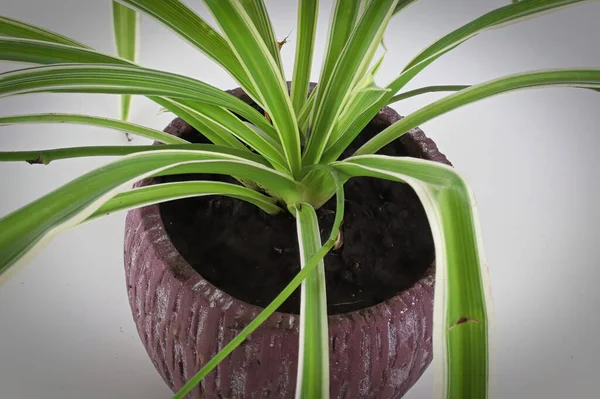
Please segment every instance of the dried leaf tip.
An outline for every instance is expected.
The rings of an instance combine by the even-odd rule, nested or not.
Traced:
[[[278,41],[277,44],[278,51],[279,49],[280,51],[283,46],[283,45],[287,43],[287,41],[293,30],[291,30],[288,34],[282,41]]]

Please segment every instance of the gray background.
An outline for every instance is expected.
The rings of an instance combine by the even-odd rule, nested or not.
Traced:
[[[498,398],[596,398],[600,389],[597,362],[600,350],[596,337],[600,329],[598,282],[600,251],[597,228],[600,223],[598,178],[600,169],[598,124],[600,97],[592,91],[552,88],[508,94],[471,105],[421,126],[471,183],[478,200],[495,301],[495,393]],[[132,323],[124,285],[122,246],[124,214],[116,214],[57,237],[28,267],[0,289],[0,398],[168,398],[170,393],[148,359]],[[599,31],[600,3],[590,3],[478,36],[436,62],[410,84],[409,89],[432,84],[469,84],[524,70],[563,67],[600,67]],[[417,52],[441,35],[510,0],[465,1],[422,0],[394,19],[385,38],[389,51],[377,82],[388,83]],[[112,52],[110,1],[92,0],[1,0],[1,13],[66,34],[102,51]],[[142,27],[141,63],[146,66],[191,75],[225,89],[236,86],[227,74],[164,28],[145,17]],[[108,160],[96,159],[57,162],[47,167],[12,164],[0,164],[1,216]],[[120,133],[82,126],[40,125],[1,128],[0,145],[1,150],[35,149],[81,145],[121,145],[127,143]],[[118,117],[118,97],[99,95],[44,95],[0,99],[0,115],[37,112],[69,112]],[[266,0],[275,21],[277,35],[282,39],[295,25],[295,1]],[[144,98],[134,98],[132,120],[158,129],[166,126],[172,115],[157,115],[158,107]],[[317,79],[329,20],[330,1],[322,1],[313,79]],[[411,399],[431,397],[433,380],[431,368],[407,396]],[[404,115],[442,95],[428,95],[393,106]],[[290,77],[296,36],[294,31],[282,53]],[[200,1],[187,1],[193,8],[206,15]],[[20,66],[16,64],[2,64],[2,72]],[[138,137],[133,144],[148,143]]]

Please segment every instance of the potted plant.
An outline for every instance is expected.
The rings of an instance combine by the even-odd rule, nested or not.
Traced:
[[[123,95],[122,119],[127,119],[131,95],[144,95],[178,116],[164,133],[124,121],[82,115],[35,114],[0,117],[0,124],[35,123],[79,123],[110,128],[156,140],[158,145],[72,148],[0,153],[0,161],[26,161],[35,165],[80,156],[119,156],[118,160],[91,172],[0,219],[0,282],[9,277],[57,233],[113,212],[128,210],[125,255],[129,297],[140,335],[159,372],[179,397],[203,397],[397,397],[406,392],[430,363],[432,345],[437,375],[437,397],[486,398],[489,372],[488,323],[491,305],[488,280],[473,197],[462,178],[416,126],[463,105],[511,90],[557,85],[596,89],[600,86],[600,70],[582,69],[526,72],[471,86],[438,86],[400,92],[411,79],[438,58],[480,32],[582,2],[573,0],[523,0],[497,9],[448,34],[421,52],[386,87],[375,85],[374,78],[381,61],[374,57],[391,17],[411,4],[412,0],[335,1],[324,63],[316,86],[309,83],[317,14],[317,0],[299,0],[295,65],[290,85],[286,85],[277,42],[263,0],[204,0],[219,26],[221,34],[177,0],[121,0],[113,5],[120,58],[103,54],[71,39],[14,19],[0,18],[0,59],[43,65],[0,74],[0,96],[45,92],[108,93]],[[227,93],[196,79],[144,68],[134,63],[137,11],[162,22],[226,69],[242,87]],[[402,118],[385,106],[411,96],[433,91],[457,91]]]

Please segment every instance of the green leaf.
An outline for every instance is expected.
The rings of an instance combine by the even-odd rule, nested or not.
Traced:
[[[255,128],[243,122],[236,116],[225,109],[214,106],[208,106],[203,104],[195,109],[201,109],[203,113],[194,112],[194,109],[186,106],[186,101],[181,101],[180,107],[193,114],[195,119],[200,125],[199,131],[201,132],[214,143],[240,149],[246,149],[237,139],[245,143],[267,159],[276,170],[290,172],[282,155],[282,151],[280,143],[265,133],[260,128]]]
[[[253,91],[242,68],[225,40],[211,27],[190,9],[178,0],[161,0],[160,2],[152,0],[119,0],[119,2],[148,15],[154,18],[168,27],[225,68],[240,84],[248,93]],[[63,36],[23,22],[3,17],[0,17],[0,36],[34,39],[85,48],[86,46]]]
[[[390,104],[404,100],[419,95],[438,92],[457,91],[463,90],[472,87],[469,85],[442,85],[438,86],[428,86],[412,90],[396,95],[390,100],[388,104]],[[592,89],[590,90],[600,91],[600,89]],[[577,87],[580,88],[587,88],[585,87]]]
[[[5,61],[13,61],[26,63],[43,64],[66,63],[101,63],[125,65],[131,64],[123,59],[100,53],[88,48],[45,41],[32,40],[27,38],[20,38],[0,37],[0,60]]]
[[[329,398],[329,361],[328,328],[325,272],[323,259],[321,260],[316,270],[305,279],[301,287],[298,375],[296,385],[296,398]],[[317,252],[321,246],[320,231],[317,216],[311,205],[306,202],[294,207],[298,234],[301,266],[303,269],[306,264]]]
[[[60,45],[60,40],[53,41],[52,39],[60,36],[48,31],[44,37],[49,43],[27,40],[22,40],[11,38],[0,38],[0,59],[4,60],[44,64],[69,63],[103,63],[125,65],[133,65],[130,61],[100,53],[91,49],[78,47],[83,46],[73,41],[74,45]],[[224,130],[215,131],[204,122],[202,113],[198,112],[199,106],[195,103],[184,105],[175,100],[151,96],[149,98],[183,119],[217,145],[229,145],[235,148],[244,149],[245,147],[231,136],[224,136]],[[277,134],[265,118],[252,109],[247,108],[246,113],[255,115],[249,119],[263,131],[272,137],[277,137]],[[22,37],[28,37],[37,38],[41,29],[31,25],[21,23]]]
[[[368,106],[378,101],[389,92],[389,89],[384,89],[377,87],[369,87],[358,91],[352,102],[345,112],[341,115],[336,124],[330,140],[333,143],[327,147],[322,157],[322,162],[326,163],[335,161],[361,132],[366,124],[373,118],[368,111]]]
[[[395,15],[416,1],[417,0],[400,0],[398,4],[397,4],[393,14]]]
[[[152,146],[147,145],[143,146],[89,146],[39,150],[19,151],[0,152],[0,162],[27,162],[31,164],[42,164],[47,165],[53,161],[66,159],[86,157],[123,156],[139,152],[156,151],[161,151],[166,148],[163,146]],[[168,145],[167,149],[174,150],[186,150],[205,151],[212,152],[217,151],[222,154],[225,154],[240,158],[267,166],[270,166],[263,158],[255,154],[248,152],[234,149],[227,147],[216,146],[211,144],[191,144],[172,144]]]
[[[173,396],[173,399],[184,399],[201,380],[212,371],[252,333],[276,311],[314,270],[318,266],[320,262],[333,246],[333,242],[327,242],[315,255],[274,300],[259,313],[250,323],[210,360]]]
[[[134,66],[97,64],[60,64],[56,65],[29,68],[0,74],[0,96],[45,92],[77,92],[117,94],[130,94],[157,95],[194,101],[201,101],[208,104],[226,107],[235,111],[253,114],[247,110],[249,106],[231,95],[203,82],[183,76]]]
[[[0,38],[0,59],[7,60],[47,64],[64,63],[102,63],[124,65],[135,68],[129,61],[102,54],[89,49],[84,49],[76,47],[21,39],[5,38]],[[149,96],[149,98],[180,117],[208,138],[214,144],[231,146],[232,148],[245,149],[246,147],[241,143],[229,132],[224,129],[220,129],[207,120],[214,121],[216,107],[188,100],[178,100]],[[240,104],[247,110],[242,113],[253,116],[249,118],[264,132],[272,138],[277,136],[272,126],[255,110]],[[245,142],[250,145],[247,140]]]
[[[383,98],[387,97],[390,91],[389,89],[380,87],[375,84],[374,77],[382,62],[384,57],[382,56],[372,69],[357,86],[352,94],[350,99],[344,110],[336,122],[328,144],[321,160],[326,163],[331,162],[336,160],[360,133],[372,118],[369,110],[372,105],[377,103]]]
[[[62,123],[79,124],[97,126],[117,130],[151,139],[167,144],[181,144],[188,143],[188,141],[166,133],[135,124],[112,119],[84,115],[66,114],[30,114],[26,115],[17,115],[4,117],[0,117],[0,126],[6,125],[23,124],[54,123]]]
[[[298,114],[298,122],[299,124],[304,146],[307,144],[307,139],[310,127],[314,118],[314,110],[319,86],[324,86],[330,79],[334,68],[351,34],[361,12],[361,7],[365,4],[365,0],[347,0],[343,2],[336,0],[333,5],[332,16],[328,35],[327,46],[324,56],[319,82]]]
[[[217,145],[224,146],[228,146],[232,148],[249,151],[248,148],[239,141],[228,130],[218,128],[218,121],[214,120],[215,116],[209,118],[210,111],[216,109],[222,109],[208,104],[192,105],[185,105],[185,100],[178,101],[171,99],[152,96],[148,98],[163,106],[163,108],[173,113],[185,121],[211,142]],[[201,108],[202,112],[198,112]]]
[[[294,70],[292,82],[291,93],[292,103],[296,114],[300,114],[302,108],[307,101],[309,86],[314,47],[318,14],[319,0],[299,0],[297,21],[298,31],[296,42],[296,49],[294,65]]]
[[[139,47],[139,37],[138,33],[139,27],[139,15],[136,11],[113,0],[112,4],[113,8],[113,25],[115,37],[115,42],[118,55],[123,58],[134,63],[137,62]]]
[[[0,37],[4,37],[23,38],[57,43],[69,45],[86,48],[87,46],[69,38],[61,35],[29,24],[18,20],[2,16],[0,16]]]
[[[331,165],[346,178],[364,176],[380,178],[407,183],[415,190],[425,209],[431,228],[435,244],[436,260],[433,342],[436,379],[436,398],[464,398],[483,399],[487,397],[490,371],[489,352],[489,322],[492,307],[489,276],[482,246],[475,200],[462,178],[450,167],[421,159],[378,156],[358,156]]]
[[[471,38],[486,30],[492,29],[518,22],[532,18],[548,12],[560,10],[566,7],[582,3],[588,0],[523,0],[494,10],[483,15],[443,37],[425,49],[414,58],[404,69],[402,74],[393,82],[389,86],[395,94],[415,75],[436,59]]]
[[[335,0],[333,5],[332,16],[328,36],[327,47],[324,55],[324,59],[320,76],[319,83],[324,87],[329,81],[334,69],[345,47],[349,40],[360,14],[359,13],[363,1],[359,0]]]
[[[314,270],[321,262],[324,257],[334,246],[338,237],[343,218],[344,210],[344,202],[343,187],[337,172],[332,168],[326,165],[313,165],[312,168],[320,169],[324,170],[332,176],[334,180],[336,189],[336,213],[330,236],[323,246],[316,253],[304,266],[301,270],[275,299],[253,320],[236,336],[195,374],[180,390],[172,399],[182,399],[207,375],[236,348],[254,331],[266,320],[271,316]],[[289,210],[291,211],[294,209],[292,205]]]
[[[99,53],[93,50],[51,43],[11,38],[0,38],[0,59],[5,60],[45,64],[68,63],[102,63],[124,65],[134,68],[134,64],[126,60]],[[182,118],[192,126],[204,134],[217,145],[230,145],[236,148],[243,148],[243,146],[230,136],[221,137],[218,132],[213,131],[199,120],[203,106],[196,101],[164,99],[151,95],[149,98]],[[278,138],[277,134],[274,129],[263,116],[249,106],[240,105],[247,109],[241,114],[246,114],[253,123],[272,138]]]
[[[236,58],[230,47],[221,35],[217,32],[199,16],[179,0],[120,0],[118,1],[155,19],[173,31],[226,69],[248,93],[254,93],[254,85],[249,81],[246,73]]]
[[[318,87],[318,83],[308,97],[307,101],[302,108],[298,116],[298,123],[300,127],[301,133],[304,139],[306,134],[310,120],[310,117],[314,108],[314,105],[316,101],[316,95]]]
[[[309,128],[310,134],[307,148],[303,158],[303,165],[318,163],[328,141],[336,121],[348,100],[353,88],[363,77],[364,71],[369,65],[372,59],[398,0],[370,1],[361,19],[354,29],[336,64],[329,81],[322,83],[318,89],[314,117],[314,124]]]
[[[70,159],[74,158],[91,157],[122,156],[138,152],[153,151],[159,151],[165,148],[160,146],[89,146],[27,151],[0,152],[0,162],[27,162],[31,164],[42,164],[46,165],[56,160]],[[260,156],[252,153],[246,150],[240,150],[228,147],[224,147],[207,144],[188,144],[180,145],[169,145],[168,149],[198,150],[207,151],[218,151],[224,154],[228,154],[267,166],[270,164]],[[244,179],[232,174],[232,176],[245,186],[254,189],[258,188],[254,182]],[[182,171],[176,167],[168,170],[169,174],[195,173],[194,170]]]
[[[208,181],[187,181],[182,182],[157,184],[133,189],[117,195],[103,205],[85,221],[90,221],[114,213],[159,203],[186,198],[214,195],[231,197],[248,202],[258,207],[269,214],[277,214],[282,210],[275,204],[275,200],[253,190],[241,186],[228,183]]]
[[[113,11],[113,24],[117,53],[121,57],[133,62],[137,62],[138,49],[139,45],[138,40],[139,16],[136,11],[124,6],[114,0],[112,3]],[[121,119],[127,121],[129,117],[131,99],[131,95],[123,95],[121,102]]]
[[[299,340],[299,357],[296,386],[296,398],[329,398],[329,351],[326,288],[324,261],[320,260],[318,267],[302,284],[301,296]],[[301,263],[303,270],[311,257],[316,254],[321,246],[320,228],[314,208],[308,202],[291,207],[296,217]],[[336,212],[330,235],[324,247],[332,246],[338,243],[344,212],[344,198],[343,183],[337,171],[327,165],[312,165],[312,172],[324,172],[333,180],[336,196]],[[307,191],[315,189],[314,185],[306,185]]]
[[[275,61],[271,55],[247,13],[239,2],[230,0],[204,0],[231,46],[238,59],[247,72],[250,79],[257,91],[257,101],[270,116],[274,126],[279,135],[287,163],[292,173],[296,175],[300,169],[300,140],[298,127],[286,84]]]
[[[125,65],[136,65],[127,60],[99,53],[91,49],[77,47],[55,43],[11,38],[0,38],[0,59],[47,64],[60,63],[103,63]],[[206,121],[207,108],[213,109],[214,107],[194,101],[177,100],[153,96],[148,96],[151,100],[179,116],[215,144],[231,146],[233,148],[249,151],[246,147],[225,129],[218,128],[219,120],[215,121],[213,111],[213,118],[208,117],[209,122]],[[254,110],[247,107],[247,112],[254,113],[254,117],[249,117],[257,126],[257,131],[263,132],[273,138],[278,137],[271,124]],[[28,25],[24,25],[25,31],[30,30],[30,34],[25,36],[35,37],[38,28]],[[278,170],[284,170],[277,162],[272,162]],[[49,35],[46,39],[51,40],[53,33],[49,31]],[[203,115],[199,110],[205,111]]]
[[[279,49],[277,44],[277,40],[273,28],[268,12],[263,0],[239,0],[253,23],[266,46],[277,65],[283,76],[283,68]]]
[[[146,177],[177,172],[186,166],[188,172],[203,173],[215,173],[233,175],[253,181],[276,193],[288,203],[296,203],[299,191],[297,184],[292,179],[265,166],[233,155],[213,151],[191,150],[154,149],[129,155],[86,174],[35,201],[0,219],[0,283],[6,281],[9,275],[17,271],[15,266],[21,266],[33,257],[34,253],[44,247],[50,239],[60,232],[67,230],[79,224],[95,213],[103,204],[119,193],[128,189],[133,182]]]
[[[499,94],[520,89],[556,86],[575,86],[579,88],[600,88],[600,69],[581,69],[579,70],[544,70],[515,74],[472,86],[428,105],[411,114],[387,128],[362,146],[355,154],[367,154],[374,153],[392,141],[421,124],[445,113],[470,103]]]
[[[438,86],[428,86],[416,89],[399,94],[393,97],[388,103],[389,104],[393,103],[410,98],[416,96],[424,94],[437,92],[458,91],[471,87],[468,85],[440,85]]]
[[[225,107],[240,115],[260,127],[264,126],[266,121],[262,115],[249,105],[232,95],[205,83],[185,76],[128,65],[82,64],[58,64],[54,65],[24,69],[0,74],[0,97],[9,95],[44,92],[56,92],[124,94],[137,94],[151,96],[163,96],[182,100],[191,101],[190,107],[197,108],[194,104],[207,104]]]
[[[470,38],[486,30],[500,27],[528,19],[549,12],[561,9],[568,6],[578,4],[587,0],[525,0],[492,11],[480,17],[445,36],[421,52],[403,71],[394,81],[387,86],[391,91],[378,102],[364,110],[365,119],[370,120],[367,116],[375,117],[381,108],[389,103],[393,95],[399,91],[419,73],[441,56],[455,48]]]

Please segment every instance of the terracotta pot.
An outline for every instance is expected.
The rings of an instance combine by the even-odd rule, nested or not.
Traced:
[[[128,212],[126,223],[125,248],[125,266],[129,300],[138,332],[154,365],[170,388],[175,392],[262,310],[258,307],[238,300],[217,288],[203,278],[180,255],[167,236],[158,206],[154,205]],[[411,288],[380,304],[354,312],[329,316],[330,354],[330,390],[332,398],[399,398],[418,380],[432,359],[433,266],[424,277]],[[298,345],[298,315],[275,313],[195,388],[190,398],[293,398],[296,378]],[[411,156],[450,164],[445,156],[439,152],[434,142],[426,137],[421,130],[415,129],[399,140]],[[371,123],[382,129],[401,118],[395,111],[385,107]],[[179,136],[190,132],[192,128],[180,119],[175,119],[164,131]],[[248,102],[253,103],[239,88],[230,92]],[[153,184],[152,180],[144,180],[138,186]]]

